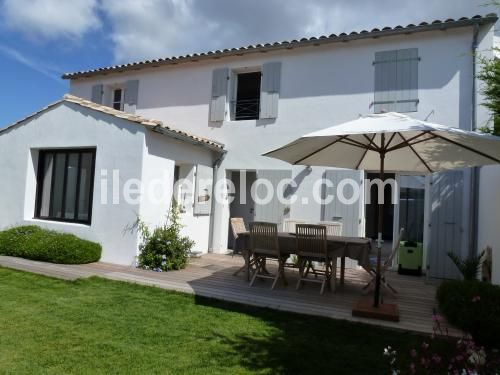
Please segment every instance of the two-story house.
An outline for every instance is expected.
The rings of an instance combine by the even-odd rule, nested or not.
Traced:
[[[319,179],[330,180],[335,187],[346,176],[359,182],[362,190],[371,171],[349,171],[315,167],[295,167],[260,155],[307,133],[354,119],[363,114],[393,111],[445,125],[473,130],[490,123],[490,114],[481,104],[480,82],[474,77],[479,68],[479,56],[491,57],[496,14],[392,27],[221,50],[127,64],[65,74],[63,78],[70,80],[70,97],[20,122],[0,133],[0,144],[3,156],[0,167],[8,182],[0,187],[2,207],[7,207],[0,216],[0,227],[22,222],[35,222],[72,232],[103,243],[103,260],[127,264],[133,263],[139,239],[128,228],[138,214],[151,224],[163,221],[173,195],[181,207],[185,233],[193,238],[199,251],[225,252],[231,245],[229,217],[280,223],[289,218],[310,222],[342,221],[344,236],[374,236],[376,206],[366,203],[362,194],[355,204],[345,204],[336,198],[325,204],[312,199],[319,185],[323,195],[332,187],[316,184]],[[500,222],[499,171],[498,167],[484,167],[476,179],[469,169],[430,176],[390,175],[399,182],[398,202],[383,213],[390,224],[384,236],[389,242],[403,225],[410,235],[424,246],[424,266],[432,277],[457,277],[446,255],[449,250],[465,256],[474,248],[500,243],[496,228]],[[151,200],[142,188],[135,202],[110,202],[113,190],[131,189],[130,178],[144,183],[158,178],[157,190],[165,193],[163,199]],[[272,188],[284,188],[269,200],[263,201],[250,194],[260,179],[269,180]],[[174,181],[185,177],[192,185],[173,190]],[[221,199],[214,199],[212,188],[218,184],[222,187]],[[500,283],[500,263],[497,259],[495,280]],[[259,184],[256,193],[265,192],[267,186]],[[280,198],[292,194],[296,199],[287,201]],[[279,184],[285,178],[294,184]],[[103,191],[111,195],[103,202]],[[70,173],[72,164],[79,173]],[[87,209],[81,215],[82,203]]]

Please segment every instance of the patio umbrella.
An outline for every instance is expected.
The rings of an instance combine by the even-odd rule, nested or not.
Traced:
[[[500,137],[462,130],[419,120],[393,112],[363,116],[355,120],[308,134],[284,146],[263,155],[282,160],[295,165],[324,166],[380,172],[380,178],[383,182],[385,172],[404,172],[416,174],[427,174],[440,171],[500,163]],[[377,272],[374,302],[374,307],[379,307],[380,283],[380,265],[383,224],[383,203],[379,202],[377,254]]]

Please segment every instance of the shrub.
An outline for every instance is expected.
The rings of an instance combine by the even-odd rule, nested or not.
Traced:
[[[437,293],[437,298],[440,309],[449,322],[468,333],[480,344],[490,347],[499,347],[498,337],[500,337],[500,287],[486,283],[477,281],[445,281],[439,287]]]
[[[176,270],[185,268],[188,262],[189,253],[194,245],[194,241],[180,234],[182,226],[179,222],[179,210],[174,200],[166,223],[155,228],[151,231],[140,218],[136,221],[142,238],[142,243],[139,247],[140,253],[138,259],[138,266],[145,269],[149,269],[157,271],[163,271]]]
[[[447,254],[462,275],[465,280],[476,280],[478,274],[483,262],[483,257],[486,250],[483,250],[480,254],[476,255],[472,255],[464,259],[453,253],[449,252]]]
[[[37,226],[19,226],[0,232],[0,254],[5,255],[62,264],[80,264],[94,262],[99,260],[101,255],[101,248],[100,244],[81,239],[71,234],[65,233],[60,233],[55,231],[43,229]]]

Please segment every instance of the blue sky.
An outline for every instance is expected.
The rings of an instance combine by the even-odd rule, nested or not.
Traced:
[[[60,79],[62,73],[139,60],[152,57],[163,57],[201,51],[316,35],[345,32],[384,26],[393,26],[452,17],[469,16],[498,11],[494,6],[483,6],[488,0],[367,0],[334,1],[326,0],[167,0],[0,0],[0,128],[20,119],[63,96],[68,90],[68,82]],[[363,19],[362,14],[371,15]]]

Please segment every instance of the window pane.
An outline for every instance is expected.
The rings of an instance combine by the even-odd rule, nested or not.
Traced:
[[[113,93],[113,108],[117,110],[121,110],[122,108],[122,90],[120,89],[115,89]]]
[[[78,200],[78,220],[89,220],[89,209],[90,197],[92,186],[91,187],[92,159],[92,153],[83,153],[81,157],[80,182],[80,188]]]
[[[259,119],[260,103],[261,72],[253,72],[251,73],[242,73],[237,75],[237,96],[235,106],[235,120],[255,119]]]
[[[50,201],[51,183],[53,167],[53,154],[42,154],[43,162],[44,163],[42,171],[42,182],[40,198],[40,208],[39,215],[43,217],[47,217],[49,215]]]
[[[66,186],[65,209],[64,218],[69,219],[74,219],[75,217],[76,194],[77,188],[78,164],[79,154],[75,153],[71,153],[68,157],[67,173],[66,182]]]
[[[61,153],[57,153],[55,159],[55,169],[53,181],[52,192],[51,206],[50,215],[52,217],[61,218],[62,216],[63,189],[64,185],[64,175],[66,154]]]

